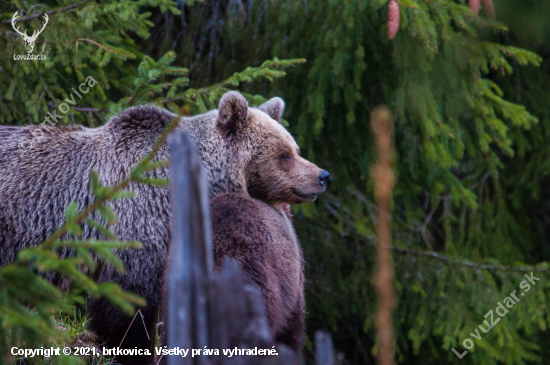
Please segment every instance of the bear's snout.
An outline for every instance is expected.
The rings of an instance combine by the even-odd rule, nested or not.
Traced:
[[[321,170],[318,176],[318,180],[320,185],[323,186],[325,186],[329,176],[330,176],[330,174],[329,172],[325,170]]]

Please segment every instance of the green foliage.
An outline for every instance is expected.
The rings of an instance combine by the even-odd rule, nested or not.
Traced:
[[[53,13],[34,50],[48,55],[48,61],[14,61],[11,55],[24,53],[23,42],[14,35],[10,24],[0,24],[0,123],[12,125],[38,124],[90,75],[99,83],[63,118],[63,125],[77,123],[92,127],[106,123],[106,116],[130,105],[156,103],[185,116],[215,108],[221,94],[238,86],[253,106],[272,96],[282,96],[287,103],[286,116],[304,155],[332,173],[329,189],[316,203],[295,207],[295,224],[307,258],[308,329],[329,328],[348,364],[371,363],[375,352],[373,322],[376,305],[372,285],[375,209],[369,168],[375,159],[368,114],[377,104],[389,104],[395,116],[395,152],[397,180],[392,218],[398,304],[395,315],[396,355],[401,363],[511,364],[542,363],[550,354],[547,345],[549,274],[540,271],[541,279],[482,340],[475,340],[475,349],[460,361],[449,349],[455,347],[460,353],[462,341],[485,319],[484,314],[518,287],[527,264],[544,271],[550,256],[548,246],[550,210],[550,156],[549,5],[542,2],[495,0],[497,21],[471,14],[465,0],[399,0],[402,24],[394,41],[387,40],[387,0],[297,1],[206,1],[193,5],[189,2],[117,1],[84,1],[72,10]],[[48,250],[21,254],[36,264],[73,274],[77,283],[90,291],[93,285],[74,271],[74,267],[93,266],[88,250],[117,266],[110,249],[118,246],[107,227],[116,217],[100,203],[101,222],[92,220],[75,206],[68,207],[66,232],[77,235],[81,226],[69,222],[76,219],[101,231],[107,240],[83,242],[57,238],[47,244],[75,249],[76,256],[59,265]],[[62,294],[24,265],[9,276],[20,284],[45,286],[36,317],[23,323],[53,330],[44,323],[62,305],[52,302]],[[101,186],[92,174],[90,183],[97,199],[126,198],[127,191]],[[145,172],[166,162],[152,160],[135,168],[131,180],[164,185],[166,181],[151,180]],[[15,1],[0,12],[0,21],[8,21],[16,10],[29,8],[31,3]],[[73,3],[59,0],[32,8],[37,11],[60,9]],[[286,78],[269,82],[284,74],[280,69],[304,61],[308,63],[289,72]],[[19,323],[17,333],[39,336]],[[30,28],[41,25],[37,19],[23,23]],[[8,323],[24,318],[15,313]]]
[[[204,113],[214,108],[217,108],[217,103],[223,94],[230,90],[224,86],[229,85],[236,87],[243,83],[259,79],[264,79],[270,81],[282,77],[286,75],[282,68],[291,66],[305,62],[305,59],[279,60],[276,56],[274,59],[265,61],[258,67],[247,67],[244,71],[236,72],[225,80],[218,83],[211,87],[195,89],[188,89],[182,94],[167,100],[169,108],[175,109],[174,101],[180,99],[193,102],[196,106],[194,111],[198,113]],[[267,100],[260,95],[255,95],[244,93],[242,93],[252,105],[259,105]]]
[[[176,58],[175,52],[167,52],[157,63],[149,56],[144,57],[138,68],[138,77],[133,80],[134,88],[131,92],[131,96],[122,99],[117,103],[112,102],[113,106],[115,105],[120,109],[128,107],[137,104],[147,103],[154,96],[168,89],[167,98],[173,98],[175,93],[179,87],[184,87],[188,84],[189,79],[180,75],[187,74],[188,70],[184,68],[169,66]],[[164,82],[160,84],[152,84],[159,78],[163,76],[181,76],[171,79],[171,82]],[[113,112],[118,110],[112,108]]]
[[[96,365],[109,365],[112,359],[103,356],[100,344],[98,344],[94,334],[89,330],[90,323],[90,319],[88,315],[84,314],[80,311],[75,310],[69,315],[61,312],[57,315],[54,318],[55,325],[63,330],[69,342],[75,347],[84,347],[88,348],[95,347],[95,355],[91,350],[89,355],[80,358],[86,363]]]
[[[132,293],[124,292],[118,286],[111,283],[96,283],[86,272],[94,272],[96,265],[92,255],[102,258],[109,264],[114,264],[121,272],[124,268],[110,250],[129,247],[138,248],[138,244],[105,241],[97,242],[72,242],[56,241],[50,246],[46,242],[36,247],[28,248],[20,251],[15,262],[0,268],[0,281],[2,288],[0,292],[0,339],[1,337],[0,352],[6,356],[0,359],[0,363],[10,363],[11,346],[16,346],[24,344],[25,348],[36,348],[62,345],[67,339],[66,333],[58,328],[52,320],[52,316],[60,311],[71,312],[75,305],[82,304],[86,296],[97,298],[104,297],[126,312],[132,313],[133,304],[143,305],[144,301]],[[76,257],[61,257],[57,252],[69,247],[76,248]],[[60,356],[55,359],[56,363],[63,364],[81,363],[75,358]],[[58,288],[43,277],[53,278],[57,275],[62,279],[64,288]],[[74,219],[67,221],[66,226],[77,223]]]

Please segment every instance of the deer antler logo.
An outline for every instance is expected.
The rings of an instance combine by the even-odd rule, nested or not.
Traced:
[[[49,19],[47,14],[44,14],[44,16],[45,22],[43,22],[43,26],[41,30],[34,30],[33,35],[29,37],[26,33],[26,29],[24,33],[18,30],[18,27],[16,28],[15,24],[18,17],[18,11],[15,11],[17,12],[13,15],[11,23],[13,28],[17,33],[21,35],[22,38],[25,43],[26,51],[30,54],[33,50],[35,43],[36,40],[38,36],[44,29],[47,24]]]

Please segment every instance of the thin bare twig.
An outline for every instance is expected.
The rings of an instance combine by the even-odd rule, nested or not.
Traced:
[[[71,107],[72,110],[85,113],[95,113],[108,112],[111,110],[108,108],[104,109],[87,107]],[[48,103],[49,106],[55,109],[58,109],[59,106],[57,104],[53,103]]]
[[[453,258],[446,256],[440,255],[436,252],[419,251],[396,247],[392,245],[391,250],[399,254],[417,256],[431,258],[453,264],[456,264],[472,268],[479,269],[483,269],[495,271],[505,271],[528,272],[534,271],[541,272],[546,272],[549,270],[546,268],[526,267],[519,267],[496,265],[484,264],[462,260]]]
[[[140,310],[138,310],[139,313],[141,317],[143,325],[144,325],[145,331],[148,338],[149,341],[150,339],[150,338],[149,334],[147,330],[147,327],[144,320],[144,317]]]
[[[63,12],[70,10],[71,10],[82,4],[91,1],[89,0],[83,0],[81,1],[66,7],[58,9],[50,10],[51,11],[42,12],[16,19],[14,23],[18,22],[25,21],[41,17],[46,14],[48,15],[56,13]],[[3,21],[3,24],[9,24],[11,23],[11,19]]]
[[[50,91],[46,85],[40,72],[38,74],[41,81],[42,85],[44,88],[44,90],[51,99],[55,101],[56,100],[57,100]]]
[[[93,113],[108,112],[111,110],[109,109],[90,108],[88,107],[74,107],[70,108],[73,109],[75,111],[87,113]],[[53,108],[57,109],[58,107],[58,105],[54,104],[50,104]]]
[[[85,38],[77,38],[76,40],[75,38],[76,44],[77,49],[78,47],[78,41],[85,41],[93,44],[111,53],[121,56],[121,57],[134,58],[135,56],[127,54],[127,55],[117,52],[95,41]],[[75,66],[76,68],[76,63]]]
[[[135,314],[123,337],[118,347],[120,348],[125,338],[135,319],[138,314],[140,314],[143,321],[143,316],[140,309],[138,309]],[[143,322],[147,335],[148,339],[150,339],[148,334],[147,329],[145,325],[145,322]],[[111,365],[112,365],[115,358],[116,358],[116,354],[111,360],[112,361],[108,364]]]
[[[433,247],[429,241],[426,235],[426,228],[430,221],[433,215],[437,209],[442,198],[438,198],[437,202],[434,208],[429,212],[420,228],[421,237],[428,248],[432,251],[433,251]]]
[[[136,92],[131,98],[129,102],[129,106],[132,106],[134,103],[137,97],[142,90],[145,86],[145,84],[142,84]]]

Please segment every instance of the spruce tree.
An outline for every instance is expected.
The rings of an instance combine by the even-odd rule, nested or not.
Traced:
[[[348,364],[371,363],[376,352],[373,323],[376,301],[372,284],[376,208],[370,171],[375,159],[373,137],[368,125],[369,112],[381,103],[389,106],[395,117],[395,186],[392,216],[396,292],[399,300],[395,311],[396,357],[399,363],[444,364],[544,364],[547,357],[548,296],[548,196],[550,121],[548,67],[550,41],[547,22],[550,5],[534,1],[398,0],[399,26],[393,39],[389,39],[389,4],[387,0],[294,1],[210,0],[196,3],[165,0],[161,2],[120,0],[99,2],[81,1],[72,9],[72,2],[58,1],[35,7],[31,11],[54,11],[34,50],[48,52],[48,61],[12,61],[12,54],[25,52],[9,21],[16,10],[28,11],[34,2],[14,2],[2,9],[0,72],[0,123],[14,125],[37,124],[67,96],[70,89],[92,75],[99,82],[85,99],[64,118],[64,124],[100,125],[119,108],[152,101],[186,115],[215,107],[217,97],[228,87],[239,87],[253,104],[268,96],[282,96],[287,104],[285,117],[305,156],[332,173],[329,189],[316,203],[294,207],[294,221],[305,252],[309,330],[328,328]],[[482,331],[486,314],[512,293],[532,270],[539,280],[487,334]],[[270,83],[271,73],[288,64],[274,59],[305,58],[308,62],[291,70],[286,78]],[[461,361],[450,348],[462,353],[464,340],[470,338],[475,345]],[[39,18],[24,23],[38,29]],[[238,77],[230,77],[250,66],[255,67]],[[477,327],[481,339],[471,338]]]
[[[244,90],[282,96],[287,104],[286,119],[305,156],[332,173],[328,191],[315,203],[294,207],[295,223],[307,257],[308,329],[328,328],[349,364],[371,363],[376,352],[373,323],[376,300],[372,285],[375,212],[370,169],[375,160],[373,139],[367,115],[379,104],[389,105],[395,117],[396,179],[392,216],[396,287],[399,298],[394,320],[397,339],[396,356],[400,363],[446,363],[505,364],[544,363],[546,348],[548,277],[547,270],[548,204],[544,203],[547,193],[548,89],[547,64],[549,42],[544,21],[550,6],[539,2],[478,1],[479,11],[472,12],[473,0],[398,0],[399,28],[392,40],[387,25],[396,21],[388,0],[298,1],[208,1],[184,8],[184,16],[170,18],[154,13],[155,31],[147,44],[158,55],[172,48],[193,71],[193,82],[210,84],[247,64],[257,64],[270,57],[304,57],[308,61],[271,86],[259,81],[246,86]],[[531,270],[542,279],[487,333],[478,340],[470,336],[485,319],[484,315],[516,290]],[[462,353],[464,339],[473,338],[474,347],[461,361],[450,348]]]

